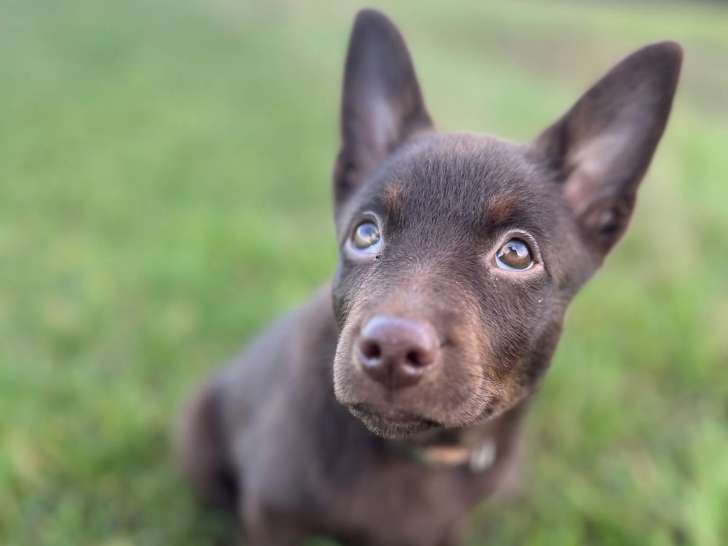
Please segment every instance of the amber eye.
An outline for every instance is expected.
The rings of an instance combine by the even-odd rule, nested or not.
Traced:
[[[362,251],[367,251],[377,248],[381,238],[378,226],[373,222],[368,220],[358,224],[352,234],[352,244],[355,249]]]
[[[514,238],[508,241],[500,248],[496,254],[495,259],[497,266],[501,269],[509,271],[523,271],[528,269],[535,263],[528,245],[522,239]]]

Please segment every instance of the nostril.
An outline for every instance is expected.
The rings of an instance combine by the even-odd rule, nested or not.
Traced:
[[[377,342],[370,340],[365,340],[360,345],[360,349],[361,353],[366,359],[370,360],[374,360],[379,359],[382,355],[382,351],[380,346]]]
[[[429,364],[430,359],[427,354],[421,351],[417,350],[411,350],[406,353],[405,357],[406,363],[410,366],[414,368],[421,368]]]

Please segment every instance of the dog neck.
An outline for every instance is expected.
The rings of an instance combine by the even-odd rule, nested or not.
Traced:
[[[463,469],[475,473],[486,472],[494,466],[497,460],[505,456],[513,447],[521,419],[526,410],[527,400],[524,400],[515,407],[501,415],[482,423],[459,429],[440,429],[419,434],[410,439],[396,442],[396,450],[417,463],[434,469],[441,468]]]
[[[491,468],[497,459],[497,444],[494,438],[486,438],[474,447],[464,445],[442,446],[434,446],[418,448],[413,448],[410,456],[418,462],[427,466],[445,468],[465,468],[474,473],[484,472]]]

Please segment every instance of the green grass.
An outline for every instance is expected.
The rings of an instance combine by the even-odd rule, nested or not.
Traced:
[[[0,10],[0,435],[0,545],[211,546],[225,536],[228,521],[201,511],[170,468],[167,430],[179,403],[208,370],[233,353],[271,318],[299,302],[331,273],[335,258],[329,201],[329,173],[335,150],[340,70],[354,2],[315,4],[191,0],[187,2],[5,0]],[[683,84],[668,131],[644,187],[630,235],[573,305],[555,363],[532,409],[526,432],[521,496],[487,501],[470,520],[471,545],[720,545],[728,544],[728,69],[728,10],[717,5],[478,2],[424,0],[388,7],[409,38],[429,104],[442,127],[492,131],[510,138],[527,139],[561,113],[588,83],[631,48],[665,37],[682,41],[687,53]]]

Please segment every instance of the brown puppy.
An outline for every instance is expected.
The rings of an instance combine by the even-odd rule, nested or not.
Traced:
[[[335,165],[333,184],[340,260],[332,286],[321,291],[308,305],[277,323],[238,360],[214,377],[186,412],[179,446],[183,468],[201,494],[238,510],[249,542],[255,546],[298,545],[310,534],[329,535],[349,545],[440,546],[453,543],[457,526],[466,511],[496,487],[513,457],[514,444],[527,401],[547,369],[558,340],[566,306],[627,228],[639,185],[665,127],[679,75],[682,54],[679,45],[667,42],[648,46],[626,58],[594,85],[566,114],[531,143],[517,144],[482,135],[437,133],[432,127],[406,46],[395,26],[384,15],[365,9],[356,18],[346,61],[341,122],[342,146]]]

